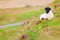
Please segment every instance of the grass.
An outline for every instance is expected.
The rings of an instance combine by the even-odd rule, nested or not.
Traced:
[[[28,12],[27,13],[17,14],[17,15],[14,15],[14,17],[17,17],[16,22],[20,21],[25,20],[26,17],[26,21],[28,19],[30,20],[30,23],[26,25],[20,26],[20,25],[19,26],[15,26],[15,27],[8,27],[8,28],[3,28],[3,29],[0,29],[0,40],[17,40],[17,38],[19,39],[19,38],[21,38],[23,34],[27,34],[28,36],[27,40],[41,40],[39,39],[39,35],[42,35],[42,33],[41,34],[39,34],[42,29],[48,26],[48,27],[54,27],[59,25],[60,26],[60,15],[59,14],[60,12],[57,12],[60,11],[60,8],[58,8],[53,11],[54,12],[55,18],[53,20],[47,21],[45,20],[39,23],[39,24],[33,24],[33,21],[36,21],[36,20],[38,21],[39,20],[39,15],[45,11],[42,9],[37,12],[36,11]],[[54,6],[60,2],[59,0],[56,0],[56,2],[53,3]],[[49,38],[48,37],[45,37],[43,36],[43,38],[42,38],[43,40],[49,40]],[[33,16],[38,16],[38,18],[34,18],[32,20],[28,18],[34,17]],[[6,16],[7,18],[8,16]],[[21,19],[18,19],[21,18]],[[58,1],[59,1],[59,2]],[[58,3],[57,2],[58,2]],[[52,7],[52,6],[51,7]],[[7,15],[7,14],[6,14]],[[5,16],[5,15],[4,15]]]
[[[15,15],[11,14],[6,14],[8,13],[4,14],[1,14],[0,17],[1,15],[0,20],[0,25],[8,24],[13,23],[20,22],[28,19],[34,16],[37,16],[44,12],[43,10],[38,10],[40,11],[32,11],[23,13],[19,13]]]
[[[56,4],[57,5],[60,4],[60,0],[56,0],[51,4],[54,4],[49,6],[53,8],[54,8]]]

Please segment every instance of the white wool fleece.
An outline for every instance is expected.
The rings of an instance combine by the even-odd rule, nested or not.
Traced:
[[[42,18],[46,19],[47,18],[49,20],[51,20],[54,16],[52,12],[53,11],[49,11],[49,13],[47,14],[45,13],[40,16],[40,20],[42,20]]]

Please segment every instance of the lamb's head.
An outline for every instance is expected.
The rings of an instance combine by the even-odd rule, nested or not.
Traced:
[[[47,15],[51,9],[52,8],[47,7],[45,9]]]

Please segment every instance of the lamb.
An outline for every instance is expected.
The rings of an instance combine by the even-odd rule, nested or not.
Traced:
[[[41,15],[40,16],[40,20],[50,20],[54,18],[53,12],[52,12],[51,8],[47,7],[45,9],[46,13],[45,13]]]

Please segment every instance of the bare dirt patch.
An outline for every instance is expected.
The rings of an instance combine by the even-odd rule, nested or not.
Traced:
[[[31,11],[36,11],[40,9],[40,7],[30,7],[26,8],[25,6],[27,5],[32,6],[46,6],[51,3],[55,1],[53,0],[0,0],[0,14],[8,13],[9,14],[14,14],[26,12]],[[22,7],[24,8],[19,8]]]
[[[23,7],[27,4],[31,6],[45,6],[53,2],[55,0],[0,0],[0,8],[14,8]]]

